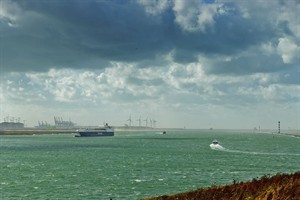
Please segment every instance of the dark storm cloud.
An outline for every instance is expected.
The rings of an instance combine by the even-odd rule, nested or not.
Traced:
[[[166,62],[163,57],[171,52],[173,61],[180,63],[186,63],[197,62],[198,56],[201,55],[210,58],[221,56],[231,56],[267,41],[275,41],[282,34],[291,34],[287,25],[274,26],[270,21],[264,19],[262,14],[249,18],[243,17],[239,9],[232,3],[224,3],[223,7],[227,12],[213,16],[213,24],[203,31],[199,30],[191,31],[185,30],[176,20],[178,14],[174,10],[175,1],[159,13],[150,15],[143,6],[135,1],[91,1],[69,1],[65,0],[59,1],[41,1],[29,0],[27,1],[5,1],[6,4],[10,4],[16,7],[14,17],[2,17],[0,26],[1,30],[1,46],[2,50],[1,61],[1,67],[3,71],[26,71],[31,70],[35,71],[46,70],[50,67],[91,68],[104,68],[108,66],[110,61],[114,61],[138,63],[138,67],[160,66]],[[241,57],[225,64],[221,62],[207,67],[208,73],[248,73],[270,71],[269,66],[274,65],[277,70],[282,62],[278,62],[281,57],[276,56],[275,61],[267,61],[258,54],[254,54],[247,58]],[[246,62],[247,66],[240,65]],[[248,63],[254,61],[253,65]],[[280,31],[275,30],[281,27]]]
[[[15,70],[29,69],[38,70],[41,68],[52,66],[83,67],[105,67],[95,63],[106,61],[121,61],[130,62],[151,59],[161,51],[169,50],[167,39],[170,32],[168,26],[165,26],[163,17],[150,16],[145,13],[142,7],[137,4],[123,1],[72,1],[72,3],[68,1],[23,1],[20,5],[22,12],[17,27],[2,27],[4,34],[2,34],[2,43],[4,51],[2,57],[4,66],[10,66],[10,69]],[[89,66],[91,61],[95,61],[94,66]]]
[[[252,20],[241,18],[240,14],[234,11],[230,11],[225,15],[216,17],[215,26],[210,30],[204,33],[200,32],[195,32],[182,34],[180,31],[177,36],[175,42],[176,47],[182,48],[184,49],[193,51],[197,53],[214,54],[230,55],[251,46],[257,45],[263,41],[267,41],[274,37],[276,33],[269,23],[265,21]]]

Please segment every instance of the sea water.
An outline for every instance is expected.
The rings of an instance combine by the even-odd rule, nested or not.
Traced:
[[[247,181],[265,175],[273,175],[277,173],[292,173],[300,170],[300,138],[291,137],[274,134],[233,131],[205,131],[201,130],[197,131],[177,130],[164,133],[148,131],[138,132],[116,132],[114,137],[77,138],[72,134],[64,134],[21,136],[0,136],[0,164],[1,168],[0,181],[0,199],[114,199],[138,199],[160,195],[177,193],[215,185],[231,184],[235,181]],[[210,145],[214,139],[218,140],[223,148],[211,150]]]

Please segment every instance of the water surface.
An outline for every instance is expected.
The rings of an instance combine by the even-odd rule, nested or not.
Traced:
[[[0,136],[0,162],[1,166],[0,185],[0,199],[110,199],[137,199],[165,194],[176,193],[214,185],[230,184],[234,181],[247,181],[267,174],[286,173],[292,173],[298,171],[300,166],[300,140],[297,138],[270,134],[233,131],[205,131],[168,131],[165,135],[158,132],[116,132],[115,137],[77,138],[71,134],[20,136]],[[224,148],[219,150],[212,150],[209,146],[213,139],[217,139]]]

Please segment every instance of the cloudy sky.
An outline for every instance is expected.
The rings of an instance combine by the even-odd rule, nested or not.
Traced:
[[[26,120],[26,126],[35,126],[41,120],[54,124],[53,116],[59,116],[71,120],[81,125],[98,125],[105,121],[115,125],[124,125],[131,114],[132,125],[138,125],[137,119],[156,119],[156,127],[219,128],[251,128],[258,127],[275,129],[280,119],[282,128],[300,129],[300,2],[296,0],[163,0],[13,0],[0,0],[0,121],[9,116]]]

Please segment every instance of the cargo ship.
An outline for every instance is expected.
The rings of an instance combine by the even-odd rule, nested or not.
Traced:
[[[107,123],[106,123],[104,127],[100,128],[90,129],[77,130],[78,135],[75,135],[75,137],[93,137],[110,136],[114,136],[114,128],[110,126],[109,127]]]

